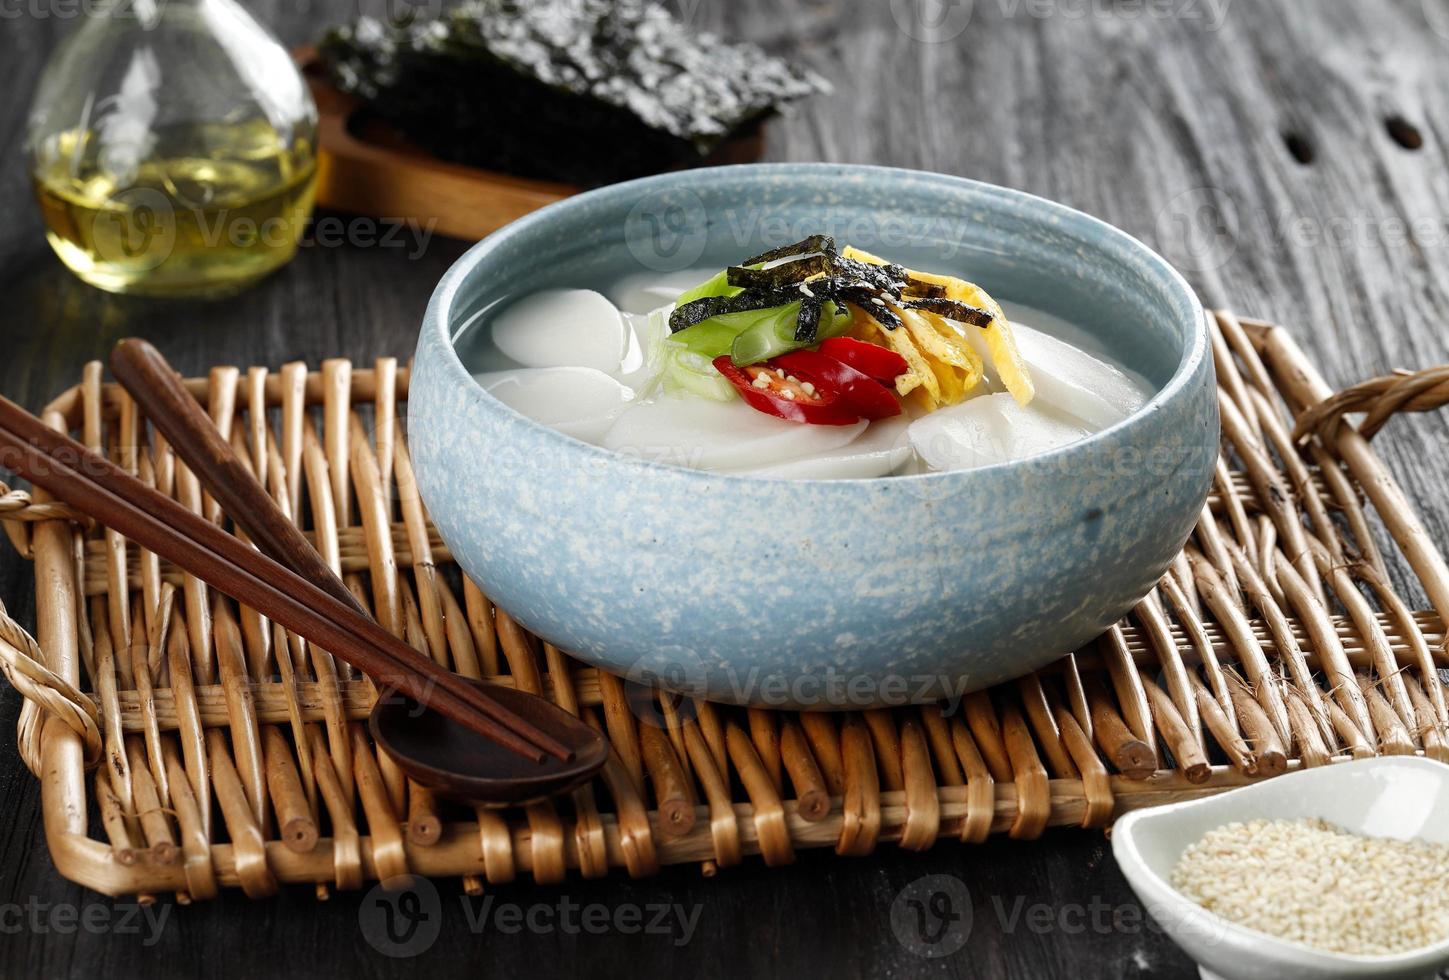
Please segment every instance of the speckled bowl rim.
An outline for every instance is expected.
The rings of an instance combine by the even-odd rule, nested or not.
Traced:
[[[430,298],[421,330],[433,333],[446,350],[445,378],[465,386],[491,409],[521,422],[550,443],[640,470],[688,474],[700,482],[773,480],[806,486],[896,483],[907,481],[970,480],[1000,469],[1046,463],[1086,451],[1132,427],[1174,399],[1191,383],[1210,348],[1203,308],[1191,286],[1169,262],[1138,239],[1101,219],[1034,194],[964,177],[876,165],[813,163],[759,163],[693,169],[650,176],[586,191],[551,204],[506,225],[469,248],[444,274]],[[460,360],[450,328],[453,304],[459,290],[490,253],[509,239],[556,218],[563,211],[593,203],[636,199],[644,194],[706,185],[718,179],[747,176],[758,180],[771,177],[836,179],[853,176],[935,183],[986,198],[1021,213],[1056,221],[1099,251],[1104,251],[1124,264],[1134,260],[1142,264],[1146,273],[1155,273],[1177,303],[1177,313],[1188,318],[1191,340],[1170,379],[1140,408],[1125,419],[1076,442],[1024,458],[967,469],[905,475],[841,479],[796,479],[702,470],[615,452],[580,440],[533,420],[497,399],[479,385]]]

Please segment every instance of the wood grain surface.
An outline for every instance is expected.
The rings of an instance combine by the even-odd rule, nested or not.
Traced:
[[[1021,188],[1078,207],[1143,238],[1177,263],[1207,302],[1293,325],[1332,383],[1347,384],[1393,368],[1449,363],[1449,0],[1118,0],[663,0],[689,21],[800,58],[834,81],[836,89],[769,129],[768,159],[870,162],[937,170]],[[88,975],[487,976],[838,976],[1065,977],[1196,976],[1189,962],[1142,914],[1098,833],[1054,832],[1036,843],[943,844],[919,856],[885,846],[868,861],[803,852],[794,868],[769,872],[753,862],[708,881],[687,867],[639,883],[618,877],[545,889],[521,885],[465,900],[452,881],[438,884],[436,941],[414,958],[388,958],[364,940],[375,907],[353,892],[319,904],[305,888],[256,904],[238,895],[168,911],[161,930],[57,876],[44,846],[37,784],[14,753],[18,697],[6,687],[0,706],[0,977]],[[77,380],[81,364],[130,333],[149,337],[179,369],[408,354],[431,287],[466,244],[347,216],[320,215],[315,236],[290,267],[245,294],[219,303],[151,302],[105,295],[72,279],[44,244],[20,149],[31,95],[44,59],[90,5],[83,0],[0,1],[0,317],[0,391],[34,408]],[[1438,540],[1449,542],[1448,433],[1443,416],[1396,420],[1377,444]],[[923,943],[911,904],[925,875],[953,875],[970,899],[942,945]],[[354,4],[255,0],[250,5],[290,46],[314,40],[324,25],[357,14]],[[0,557],[0,597],[23,622],[32,621],[31,568],[6,549]],[[660,933],[646,929],[657,905],[678,905],[696,926]],[[606,929],[582,929],[589,905],[605,908]],[[532,914],[515,933],[506,904]],[[1401,566],[1395,584],[1417,594]]]

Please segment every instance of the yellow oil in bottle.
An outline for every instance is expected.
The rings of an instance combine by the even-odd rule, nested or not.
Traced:
[[[108,291],[152,295],[219,295],[232,292],[281,267],[293,257],[312,208],[316,169],[314,147],[301,138],[285,146],[273,127],[259,119],[252,122],[190,125],[151,135],[131,153],[91,130],[68,131],[53,137],[32,175],[49,241],[61,260],[83,280]]]

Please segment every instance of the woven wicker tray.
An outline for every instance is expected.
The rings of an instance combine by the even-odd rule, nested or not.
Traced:
[[[504,812],[461,807],[408,782],[368,741],[362,723],[375,695],[368,680],[103,529],[88,528],[60,506],[0,487],[0,516],[13,543],[36,562],[38,644],[0,612],[0,666],[25,697],[18,745],[41,782],[46,837],[61,874],[105,893],[204,899],[231,885],[260,898],[287,881],[348,889],[403,873],[461,877],[471,891],[526,875],[548,882],[695,861],[708,875],[758,853],[769,866],[790,863],[797,848],[833,846],[842,855],[866,855],[884,845],[923,850],[944,837],[978,842],[994,831],[1034,839],[1052,825],[1104,826],[1129,809],[1212,793],[1295,768],[1386,752],[1449,758],[1444,615],[1449,615],[1449,570],[1367,441],[1391,414],[1449,402],[1449,368],[1379,379],[1334,397],[1284,329],[1219,313],[1212,326],[1223,413],[1223,454],[1213,495],[1188,546],[1152,595],[1094,645],[1022,680],[969,696],[953,712],[934,706],[839,714],[793,714],[674,702],[583,665],[529,635],[456,574],[418,501],[399,417],[408,374],[389,359],[363,371],[342,360],[278,370],[218,368],[190,385],[285,509],[302,500],[315,541],[383,624],[456,671],[543,693],[605,730],[614,751],[602,778],[564,798]],[[130,401],[93,365],[45,414],[197,511],[220,516],[167,446],[146,441]],[[1392,588],[1380,546],[1400,549],[1435,611],[1416,611]],[[1368,411],[1357,429],[1342,417]]]

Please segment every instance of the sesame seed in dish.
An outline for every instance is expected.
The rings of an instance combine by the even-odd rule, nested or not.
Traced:
[[[1209,911],[1248,928],[1328,952],[1355,955],[1389,955],[1421,948],[1449,938],[1449,845],[1361,836],[1319,819],[1259,820],[1226,824],[1211,831],[1184,851],[1174,870],[1171,885]]]

